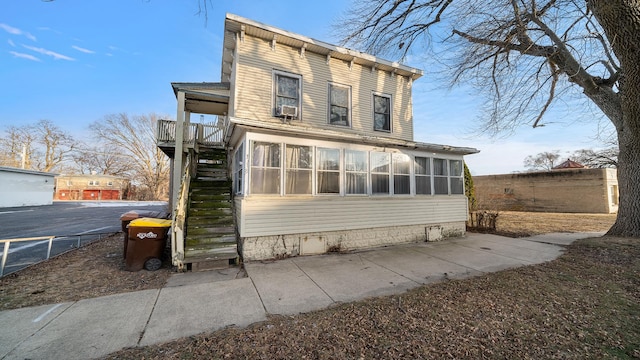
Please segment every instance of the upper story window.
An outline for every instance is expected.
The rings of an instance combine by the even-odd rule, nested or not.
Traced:
[[[351,122],[350,115],[351,111],[351,87],[329,83],[329,124],[334,125],[350,126]]]
[[[282,72],[278,71],[274,71],[274,116],[300,119],[301,101],[301,82],[302,78],[300,75]]]
[[[107,186],[112,187],[113,185],[113,181],[108,181],[107,184]]]
[[[281,146],[277,143],[261,142],[253,142],[251,152],[251,177],[250,182],[252,194],[280,194],[280,186],[281,182],[280,159]]]
[[[391,132],[391,96],[386,94],[373,93],[373,111],[374,131],[380,131]]]
[[[96,186],[100,185],[100,182],[97,180],[89,180],[88,185],[92,186]]]

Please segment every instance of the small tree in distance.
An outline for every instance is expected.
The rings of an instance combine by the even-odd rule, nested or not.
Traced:
[[[526,157],[524,161],[524,167],[531,171],[541,170],[545,171],[552,170],[557,164],[558,159],[560,158],[560,154],[559,150],[555,150],[550,152],[543,152],[536,155],[531,155]]]

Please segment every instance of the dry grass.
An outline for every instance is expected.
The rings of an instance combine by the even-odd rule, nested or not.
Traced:
[[[542,213],[520,212],[512,212],[504,211],[498,213],[497,222],[497,228],[498,232],[509,235],[520,236],[528,236],[532,235],[556,232],[606,232],[613,224],[616,218],[616,214],[585,214],[563,213]]]
[[[157,288],[161,288],[166,282],[171,273],[171,269],[167,264],[159,270],[154,272],[143,270],[139,272],[129,272],[124,270],[122,253],[123,249],[122,238],[121,234],[99,240],[79,249],[71,251],[45,262],[40,263],[7,276],[0,279],[0,310],[4,310],[39,305],[63,302],[76,301],[81,299],[126,292]]]

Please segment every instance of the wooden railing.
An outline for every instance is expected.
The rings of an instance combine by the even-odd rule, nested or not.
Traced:
[[[218,146],[223,144],[224,138],[224,127],[222,126],[205,124],[199,124],[191,123],[185,132],[184,143],[190,145]],[[157,139],[157,143],[171,143],[175,142],[176,136],[176,121],[170,120],[158,120]],[[224,120],[219,123],[224,124]]]

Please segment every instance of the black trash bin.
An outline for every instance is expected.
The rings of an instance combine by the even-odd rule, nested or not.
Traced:
[[[131,221],[128,226],[128,240],[127,251],[125,259],[125,270],[130,271],[138,271],[144,268],[150,271],[158,270],[161,266],[168,232],[171,225],[171,220],[152,218],[140,218]]]
[[[121,215],[120,219],[121,221],[122,230],[124,235],[123,248],[123,258],[126,258],[128,242],[128,226],[131,221],[137,219],[146,217],[151,218],[168,219],[171,214],[163,211],[139,210],[131,210]]]

